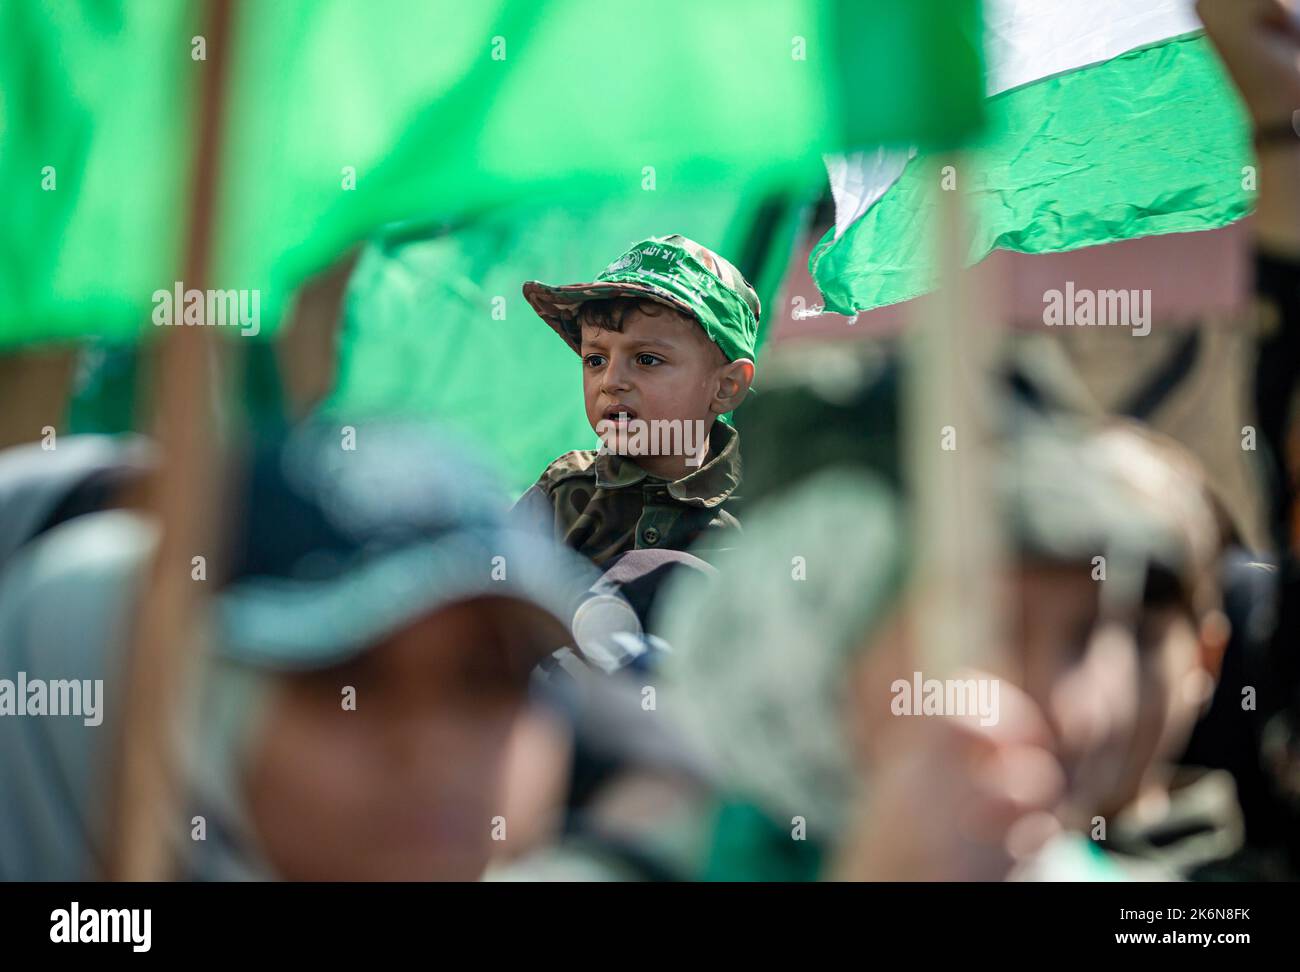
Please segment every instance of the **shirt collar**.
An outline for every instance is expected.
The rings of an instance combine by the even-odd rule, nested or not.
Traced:
[[[717,420],[710,433],[710,459],[697,469],[668,484],[667,491],[672,498],[685,504],[709,509],[723,504],[739,485],[741,477],[741,459],[738,433],[730,426]],[[659,482],[664,481],[650,475],[631,458],[607,453],[598,453],[594,465],[597,488],[612,489],[629,487],[647,480]]]

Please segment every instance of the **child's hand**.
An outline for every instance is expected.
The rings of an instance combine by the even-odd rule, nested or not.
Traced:
[[[1300,25],[1295,18],[1296,0],[1198,0],[1197,10],[1209,37],[1218,50],[1243,98],[1257,127],[1287,124],[1300,106]]]
[[[978,717],[902,717],[884,759],[867,778],[867,794],[857,835],[849,840],[835,877],[853,880],[1000,880],[1061,829],[1050,810],[1060,801],[1065,777],[1050,749],[1050,733],[1040,713],[1028,697],[1003,680],[999,687],[998,722],[982,727]],[[965,673],[960,677],[990,677],[983,673]]]

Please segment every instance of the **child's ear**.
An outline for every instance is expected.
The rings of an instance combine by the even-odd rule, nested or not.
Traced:
[[[717,389],[710,409],[717,414],[724,414],[733,410],[744,400],[752,383],[755,372],[754,362],[746,357],[731,361],[720,367],[718,374]]]

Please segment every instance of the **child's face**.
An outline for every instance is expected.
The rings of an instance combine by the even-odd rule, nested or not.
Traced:
[[[611,331],[583,325],[581,339],[585,412],[594,431],[602,432],[601,423],[614,423],[605,440],[611,451],[622,452],[629,430],[619,416],[648,423],[656,420],[700,422],[706,434],[716,416],[730,410],[741,398],[727,382],[729,363],[696,322],[669,309],[656,307],[658,314],[648,314],[639,308],[629,309],[622,318],[622,331]],[[689,466],[684,455],[637,455],[634,460],[652,474],[674,479],[699,466]]]
[[[512,601],[482,599],[453,605],[410,625],[349,663],[323,671],[281,677],[250,761],[244,785],[251,821],[272,868],[290,880],[474,880],[480,875],[493,848],[494,816],[505,812],[500,797],[508,744],[525,704],[528,673],[559,641],[536,610]],[[342,708],[344,686],[355,688],[355,710]]]

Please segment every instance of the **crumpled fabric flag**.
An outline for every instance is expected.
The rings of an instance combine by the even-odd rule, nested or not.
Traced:
[[[1239,100],[1187,0],[989,0],[984,11],[989,71],[988,132],[951,175],[953,186],[967,195],[974,223],[968,262],[975,263],[997,248],[1026,253],[1058,252],[1142,236],[1216,228],[1247,215],[1252,203],[1248,124]],[[878,150],[828,158],[837,222],[813,251],[809,264],[828,310],[848,315],[919,296],[934,287],[935,171],[913,152]]]

